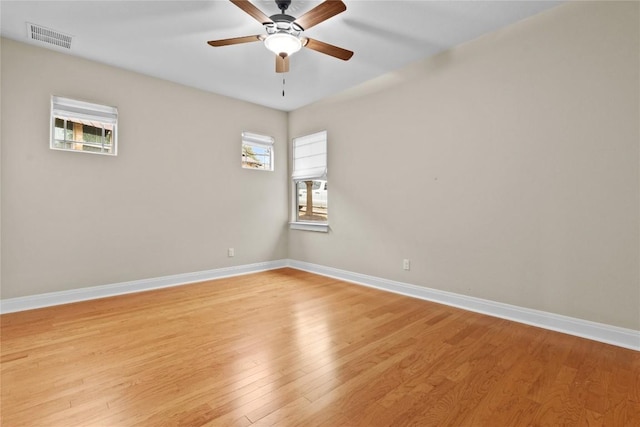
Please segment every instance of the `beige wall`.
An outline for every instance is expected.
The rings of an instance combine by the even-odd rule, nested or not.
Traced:
[[[287,114],[24,44],[2,38],[1,127],[2,149],[2,298],[9,298],[280,259],[287,258],[287,159]],[[119,110],[119,155],[115,157],[49,150],[49,101],[53,94],[116,106]],[[276,140],[276,172],[264,172],[240,169],[240,133],[244,130],[272,135]],[[227,247],[235,247],[236,258],[227,258]]]
[[[633,329],[640,330],[639,225],[639,10],[637,2],[576,2],[562,6],[325,101],[294,111],[289,118],[289,136],[293,137],[325,128],[328,132],[330,234],[290,231],[289,258]],[[402,271],[402,258],[411,259],[411,271]]]

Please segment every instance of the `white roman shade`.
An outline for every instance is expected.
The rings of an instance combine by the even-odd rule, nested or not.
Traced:
[[[55,96],[51,97],[51,108],[52,116],[58,118],[79,121],[85,124],[94,125],[93,123],[99,123],[103,124],[105,128],[111,128],[117,124],[118,112],[116,107],[107,106]]]
[[[246,132],[242,132],[242,142],[246,144],[254,145],[258,145],[268,147],[272,147],[274,143],[274,138],[270,136],[263,135]]]
[[[326,179],[327,171],[327,131],[323,131],[316,133],[296,138],[293,139],[293,172],[292,177],[294,181],[318,179]]]

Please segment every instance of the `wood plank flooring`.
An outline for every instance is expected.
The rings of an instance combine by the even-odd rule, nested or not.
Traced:
[[[1,419],[4,426],[355,426],[640,426],[640,353],[600,343],[351,284],[295,270],[283,269],[209,282],[11,314],[1,315]]]

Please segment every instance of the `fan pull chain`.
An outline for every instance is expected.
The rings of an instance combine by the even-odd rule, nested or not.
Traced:
[[[283,98],[285,95],[285,88],[284,90],[285,84],[285,78],[283,78],[282,83],[283,87],[282,94]]]

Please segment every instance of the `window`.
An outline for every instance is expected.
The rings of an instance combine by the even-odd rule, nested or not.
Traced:
[[[274,138],[267,136],[246,132],[242,132],[242,166],[243,168],[273,171],[274,169],[274,151],[273,146],[274,142]]]
[[[293,139],[293,172],[292,177],[294,188],[294,200],[295,220],[292,224],[292,228],[320,231],[328,231],[328,193],[327,170],[327,134],[325,131]]]
[[[50,148],[53,149],[115,155],[117,154],[117,108],[55,96],[51,97],[51,135]]]

